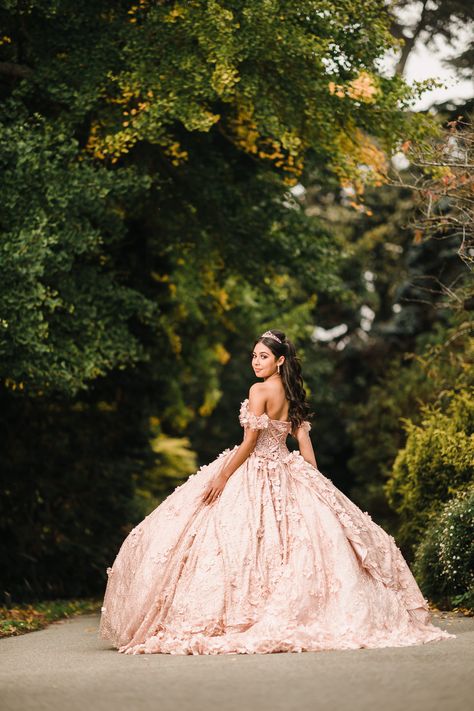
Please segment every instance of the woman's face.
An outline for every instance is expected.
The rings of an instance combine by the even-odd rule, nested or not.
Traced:
[[[252,356],[252,366],[257,377],[266,378],[272,375],[276,370],[276,365],[277,359],[268,347],[259,342],[255,347]]]

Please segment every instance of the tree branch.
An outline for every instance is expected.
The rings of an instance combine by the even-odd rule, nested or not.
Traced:
[[[403,34],[403,38],[405,43],[402,49],[401,55],[396,67],[396,74],[403,75],[410,52],[412,51],[420,33],[425,29],[427,13],[428,0],[424,0],[420,17],[412,36],[408,37]]]

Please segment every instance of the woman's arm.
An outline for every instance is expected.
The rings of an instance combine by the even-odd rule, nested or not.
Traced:
[[[221,475],[227,479],[244,463],[255,447],[258,435],[258,430],[251,430],[247,428],[245,432],[243,441],[235,451],[222,470]]]
[[[222,473],[228,479],[235,471],[248,457],[255,447],[259,432],[260,431],[246,426],[243,440],[233,455],[223,468]],[[265,413],[266,403],[266,394],[262,387],[263,383],[257,383],[252,385],[249,391],[249,398],[248,407],[251,413],[257,416],[260,416]]]
[[[244,437],[242,442],[229,459],[219,474],[210,485],[203,498],[204,503],[212,503],[219,495],[230,477],[245,461],[254,449],[259,434],[259,430],[245,427]],[[266,395],[262,392],[260,383],[256,383],[250,388],[249,395],[249,409],[254,415],[259,416],[265,413],[266,399]]]
[[[318,468],[317,465],[314,450],[308,430],[303,423],[296,432],[295,436],[298,442],[300,453],[305,460],[316,468]]]

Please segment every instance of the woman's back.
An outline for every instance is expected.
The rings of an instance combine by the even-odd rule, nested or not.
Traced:
[[[265,409],[266,413],[270,419],[277,420],[288,421],[289,405],[284,389],[280,381],[269,383],[260,383],[258,384],[266,398],[266,404]]]

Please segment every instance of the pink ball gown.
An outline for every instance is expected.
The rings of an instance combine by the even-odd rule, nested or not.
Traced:
[[[215,460],[197,470],[127,535],[110,569],[100,619],[99,638],[109,640],[120,653],[214,654],[295,652],[413,645],[456,637],[431,624],[427,603],[394,540],[316,468],[304,460],[299,452],[290,452],[285,444],[291,423],[252,414],[247,398],[242,404],[239,417],[241,426],[259,430],[255,449],[229,479],[219,498],[209,506],[202,502],[203,493],[236,448],[223,450]]]

